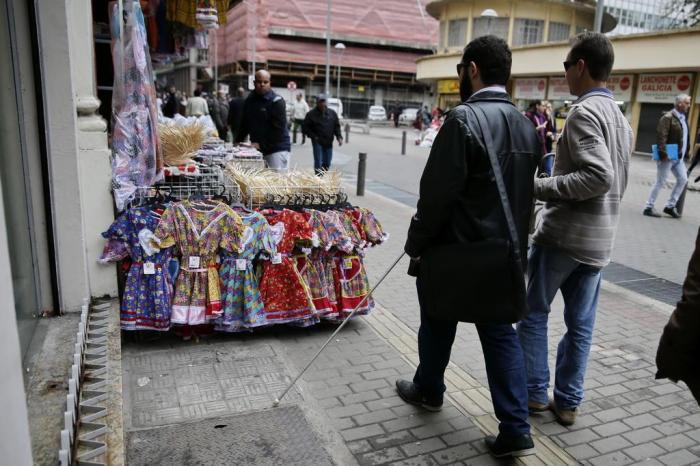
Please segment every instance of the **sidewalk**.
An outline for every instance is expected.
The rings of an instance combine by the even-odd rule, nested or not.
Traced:
[[[217,335],[197,342],[184,342],[170,336],[148,342],[126,341],[123,346],[125,428],[129,464],[416,464],[500,464],[487,454],[482,440],[485,432],[496,432],[479,343],[472,325],[460,325],[448,374],[448,399],[442,413],[427,413],[402,402],[394,392],[395,378],[411,378],[417,362],[415,334],[418,328],[418,308],[413,280],[405,274],[406,258],[375,293],[379,305],[373,314],[349,323],[277,408],[271,408],[272,401],[315,353],[336,327],[327,324],[306,329],[274,327],[248,335]],[[629,464],[648,460],[647,464],[692,464],[700,461],[700,410],[683,386],[653,380],[655,347],[671,308],[607,284],[601,296],[596,336],[587,379],[587,399],[577,424],[569,429],[559,426],[549,414],[532,419],[538,437],[538,456],[525,459],[523,464]],[[374,210],[392,236],[386,244],[369,251],[366,264],[373,284],[400,254],[412,209],[370,192],[362,200],[350,200]],[[563,330],[560,301],[554,305],[550,338],[552,351]]]

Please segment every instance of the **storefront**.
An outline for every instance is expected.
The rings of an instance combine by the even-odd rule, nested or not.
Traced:
[[[529,77],[527,78],[516,78],[512,80],[512,94],[514,102],[521,111],[525,111],[532,101],[543,100],[546,98],[547,86],[547,77]]]

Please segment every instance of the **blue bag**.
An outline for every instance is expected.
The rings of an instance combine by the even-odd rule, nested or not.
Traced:
[[[666,144],[666,151],[669,160],[679,160],[678,153],[679,151],[678,144]],[[652,159],[658,161],[660,160],[660,158],[657,145],[655,143],[652,147]]]

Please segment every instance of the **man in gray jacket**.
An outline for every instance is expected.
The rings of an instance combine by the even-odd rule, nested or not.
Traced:
[[[564,66],[571,93],[580,97],[572,106],[558,144],[552,177],[535,180],[535,197],[546,202],[537,226],[529,256],[528,315],[518,326],[518,332],[524,352],[528,382],[529,410],[533,412],[551,409],[561,424],[573,425],[583,398],[583,384],[592,338],[601,279],[601,271],[609,262],[619,216],[620,201],[626,188],[632,144],[632,129],[605,85],[614,63],[613,47],[607,37],[598,33],[586,32],[575,37]],[[567,330],[557,348],[555,383],[552,402],[548,399],[549,377],[547,341],[547,324],[550,307],[557,290],[561,290],[565,302],[564,317]]]

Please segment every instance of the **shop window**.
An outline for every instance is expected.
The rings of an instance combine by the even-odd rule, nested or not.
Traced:
[[[508,40],[509,26],[509,18],[487,17],[480,17],[473,20],[473,27],[474,29],[472,38],[474,38],[486,35],[494,35],[505,40]]]
[[[446,40],[446,26],[447,26],[446,22],[442,21],[440,22],[439,31],[439,48],[441,49],[445,48]]]
[[[554,22],[550,22],[549,25],[548,38],[548,42],[552,42],[563,41],[568,39],[570,35],[570,25],[565,23]]]
[[[513,45],[515,46],[542,43],[543,42],[544,20],[528,19],[515,19],[515,29],[513,39]]]
[[[466,45],[467,19],[460,19],[458,20],[453,20],[449,21],[448,47],[463,47]]]

